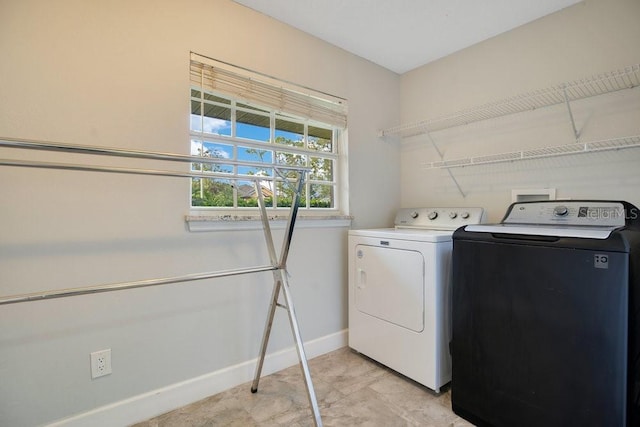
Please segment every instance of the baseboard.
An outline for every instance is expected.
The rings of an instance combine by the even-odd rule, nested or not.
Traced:
[[[127,426],[153,417],[253,380],[257,358],[230,367],[158,389],[107,405],[48,424],[49,427],[82,427],[86,426],[101,427]],[[347,345],[347,329],[304,343],[304,348],[308,359],[336,350]],[[297,353],[294,345],[292,347],[266,355],[263,367],[263,376],[285,369],[298,363]]]

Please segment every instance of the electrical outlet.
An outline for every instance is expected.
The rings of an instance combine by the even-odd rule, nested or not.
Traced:
[[[91,375],[93,379],[107,375],[112,374],[111,357],[111,349],[108,349],[90,353],[91,367]]]

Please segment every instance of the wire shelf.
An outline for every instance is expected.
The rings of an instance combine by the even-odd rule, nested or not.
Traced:
[[[617,91],[640,86],[640,64],[635,64],[621,69],[570,82],[492,102],[475,107],[463,110],[453,114],[432,119],[424,120],[403,124],[379,131],[379,137],[392,136],[408,137],[468,124],[480,121],[551,106]]]
[[[640,135],[634,136],[589,142],[585,142],[539,148],[512,152],[457,159],[430,162],[423,164],[423,169],[447,169],[478,165],[510,162],[522,160],[545,158],[594,152],[609,151],[640,147]]]

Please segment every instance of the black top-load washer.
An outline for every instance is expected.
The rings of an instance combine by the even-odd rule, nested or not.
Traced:
[[[458,229],[453,235],[452,338],[450,345],[452,360],[452,406],[455,413],[480,426],[526,427],[581,426],[640,426],[640,217],[640,211],[633,205],[620,201],[546,201],[513,203],[500,224],[469,225]]]

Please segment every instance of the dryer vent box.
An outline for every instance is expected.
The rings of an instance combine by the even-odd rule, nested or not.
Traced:
[[[512,189],[512,202],[520,202],[539,201],[556,200],[556,190],[552,188],[548,188],[544,189]]]

